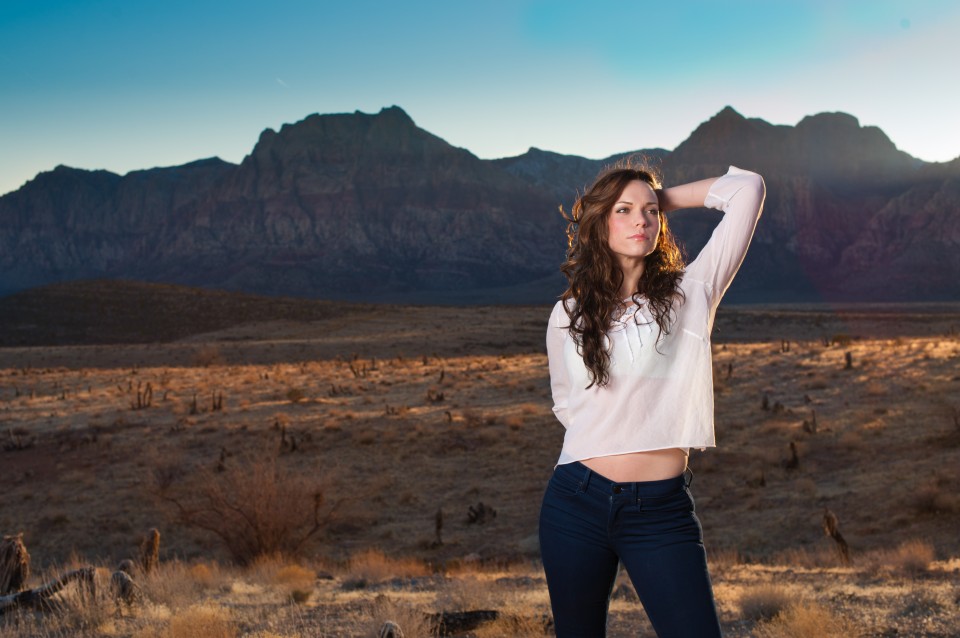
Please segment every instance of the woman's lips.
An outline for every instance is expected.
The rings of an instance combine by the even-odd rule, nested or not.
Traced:
[[[644,234],[637,234],[630,236],[629,239],[638,240],[644,240],[648,239],[648,236]]]

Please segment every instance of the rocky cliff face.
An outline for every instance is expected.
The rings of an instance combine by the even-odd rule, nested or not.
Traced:
[[[206,193],[233,165],[214,158],[175,167],[132,172],[123,177],[104,171],[88,171],[59,166],[52,171],[40,174],[17,191],[0,198],[0,291],[10,291],[47,283],[85,277],[126,276],[128,266],[140,261],[170,222],[170,213]]]
[[[543,276],[562,253],[555,242],[546,241],[549,200],[525,182],[418,128],[401,109],[393,107],[376,114],[313,116],[275,132],[265,131],[251,154],[204,198],[193,201],[176,212],[177,223],[169,228],[149,261],[177,274],[183,283],[204,284],[214,272],[221,285],[234,289],[302,295],[347,295],[361,291],[372,297],[386,291],[489,287]]]
[[[841,113],[825,113],[804,118],[796,127],[776,126],[759,119],[747,119],[728,106],[695,130],[680,146],[659,156],[665,185],[721,174],[732,164],[762,173],[768,186],[765,210],[751,248],[727,298],[747,301],[960,299],[960,284],[946,272],[960,272],[960,200],[954,186],[960,172],[960,159],[945,164],[925,164],[898,150],[878,127],[861,127],[855,117]],[[570,184],[587,184],[599,170],[624,156],[592,161],[531,150],[528,154],[496,162],[550,191],[558,202],[570,203]],[[670,223],[692,257],[705,244],[716,221],[716,213],[691,211],[677,214]]]
[[[568,206],[603,166],[624,156],[593,160],[533,149],[518,157],[484,161],[417,127],[403,110],[393,106],[375,114],[312,115],[300,122],[264,132],[252,152],[237,166],[212,158],[177,167],[132,172],[124,176],[59,167],[0,199],[0,292],[77,278],[122,277],[267,293],[375,300],[408,292],[421,301],[442,301],[448,294],[478,289],[501,289],[486,301],[495,301],[504,288],[521,289],[531,302],[547,302],[557,293],[554,276],[565,247],[557,205]],[[747,260],[730,293],[731,299],[940,299],[960,296],[960,285],[951,274],[960,271],[960,161],[927,165],[898,150],[881,131],[844,114],[819,114],[788,127],[745,118],[729,107],[698,127],[676,150],[637,151],[661,164],[666,184],[718,174],[730,163],[764,173],[768,187],[766,210]],[[692,255],[705,243],[718,216],[715,212],[679,213],[672,222]],[[542,296],[527,293],[538,280],[544,282]]]

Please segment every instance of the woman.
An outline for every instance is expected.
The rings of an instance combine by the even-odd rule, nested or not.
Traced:
[[[606,170],[573,206],[567,260],[561,268],[570,284],[551,314],[546,338],[555,414],[566,429],[562,451],[544,498],[540,518],[540,543],[557,633],[559,638],[604,636],[609,598],[620,562],[624,565],[658,636],[702,638],[721,635],[699,524],[686,478],[689,449],[714,447],[712,369],[710,337],[716,308],[744,258],[762,208],[766,188],[760,175],[732,167],[725,175],[662,190],[651,172],[628,167]],[[703,205],[725,213],[705,247],[687,268],[667,225],[666,212]]]

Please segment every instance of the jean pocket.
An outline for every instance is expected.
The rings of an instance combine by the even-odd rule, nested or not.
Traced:
[[[548,484],[548,489],[552,490],[556,493],[571,496],[579,494],[582,492],[581,488],[582,484],[581,480],[571,475],[564,471],[559,471],[555,470]]]

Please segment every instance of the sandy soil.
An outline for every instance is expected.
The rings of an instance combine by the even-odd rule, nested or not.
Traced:
[[[242,474],[254,458],[273,457],[285,473],[311,479],[324,494],[325,526],[309,546],[304,560],[347,566],[351,556],[371,548],[442,571],[468,563],[485,575],[498,565],[522,572],[527,608],[513,600],[507,607],[547,612],[545,590],[537,570],[536,518],[542,491],[561,445],[563,431],[551,414],[543,336],[547,307],[428,308],[383,306],[312,321],[255,322],[159,344],[0,348],[0,425],[6,449],[0,452],[0,532],[22,533],[38,567],[67,563],[73,554],[106,564],[136,554],[138,539],[151,526],[163,530],[163,559],[229,562],[231,556],[216,537],[182,523],[160,487],[189,497],[202,482]],[[797,596],[854,619],[864,635],[956,635],[960,538],[960,313],[956,307],[768,308],[721,308],[714,339],[718,449],[692,455],[693,485],[728,633],[746,636],[760,626],[739,607],[743,591],[771,582],[796,590]],[[349,568],[328,583],[319,585],[304,614],[357,617],[344,588]],[[612,608],[611,635],[633,635],[645,625],[641,608],[625,594]],[[843,568],[822,528],[825,507],[836,514],[854,562]],[[497,511],[482,523],[468,523],[468,507],[482,503]],[[405,597],[408,585],[401,583],[396,592],[362,588],[357,599],[368,602],[379,593]],[[931,552],[925,567],[912,568],[910,541]],[[437,544],[436,517],[442,511],[442,544]],[[344,635],[365,635],[356,626]]]

